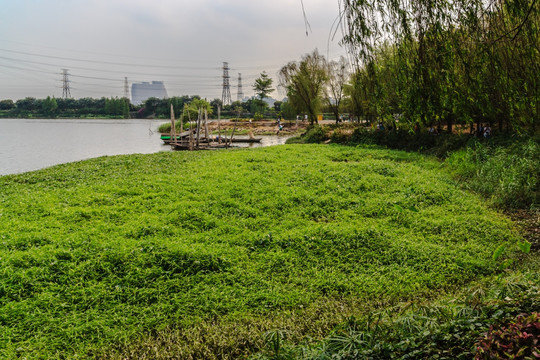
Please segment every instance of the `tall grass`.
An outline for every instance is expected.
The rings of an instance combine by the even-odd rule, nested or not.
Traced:
[[[257,149],[210,152],[177,152],[100,158],[24,174],[0,177],[0,359],[80,358],[99,357],[122,358],[157,357],[222,358],[242,356],[258,350],[258,331],[285,322],[296,336],[319,336],[342,316],[353,315],[368,306],[385,306],[410,298],[426,297],[499,270],[491,254],[502,244],[515,242],[518,237],[507,219],[484,206],[480,198],[460,190],[438,163],[414,154],[377,149],[313,145],[296,145]]]
[[[538,208],[540,196],[540,144],[532,139],[504,146],[493,146],[478,142],[467,148],[452,153],[446,161],[464,182],[465,187],[482,194],[491,199],[495,205],[505,208]]]

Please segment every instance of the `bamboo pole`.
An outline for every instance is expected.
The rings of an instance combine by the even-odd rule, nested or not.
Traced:
[[[205,136],[208,142],[210,142],[209,132],[208,123],[208,112],[206,108],[204,111],[205,119],[204,118],[205,127]]]
[[[221,107],[222,106],[218,105],[218,143],[221,144],[221,130],[220,119]]]
[[[201,118],[201,110],[199,107],[198,114],[197,123],[196,148],[199,149],[200,137]]]
[[[170,114],[171,120],[170,142],[172,144],[177,142],[176,136],[175,121],[174,112],[174,108],[172,104],[171,104],[170,108],[171,112]]]
[[[189,129],[189,150],[192,151],[193,151],[193,128],[190,116],[190,112],[188,107],[188,113]]]
[[[239,116],[239,111],[237,114],[237,117],[235,121],[231,135],[229,139],[229,147],[231,144],[233,139],[237,124]]]
[[[179,118],[180,122],[180,137],[181,135],[180,139],[182,143],[183,138],[182,137],[183,131],[184,133],[183,128],[183,122],[185,111],[185,106],[184,109],[182,113],[180,120]]]

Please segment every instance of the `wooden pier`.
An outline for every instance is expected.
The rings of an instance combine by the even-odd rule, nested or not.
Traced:
[[[251,133],[249,138],[234,138],[234,134],[236,129],[236,122],[229,138],[221,136],[220,118],[218,109],[218,127],[219,131],[218,136],[214,138],[210,137],[208,126],[208,113],[206,109],[199,108],[197,119],[193,125],[188,111],[189,130],[183,131],[183,119],[180,120],[180,133],[176,135],[176,131],[173,105],[171,103],[171,129],[170,134],[162,134],[161,138],[165,143],[170,145],[173,150],[187,150],[191,151],[196,150],[221,149],[230,147],[232,143],[246,142],[251,143],[260,142],[263,138],[254,138]],[[186,112],[186,108],[184,108],[183,118]]]

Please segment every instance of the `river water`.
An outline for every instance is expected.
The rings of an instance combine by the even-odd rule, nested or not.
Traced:
[[[126,120],[93,119],[89,120],[73,119],[0,119],[0,176],[30,171],[64,163],[72,162],[102,156],[107,156],[125,154],[145,154],[163,151],[170,151],[170,147],[162,143],[157,128],[164,120],[140,120],[136,119]],[[265,136],[260,144],[241,144],[252,147],[284,144],[286,137]]]

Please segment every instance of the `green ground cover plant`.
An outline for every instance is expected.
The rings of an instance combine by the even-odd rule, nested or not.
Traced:
[[[436,300],[402,303],[362,317],[351,317],[335,328],[324,341],[312,343],[307,342],[291,343],[287,331],[269,331],[262,336],[265,343],[263,350],[252,356],[252,360],[289,359],[301,360],[344,359],[437,359],[441,360],[470,359],[534,359],[533,353],[539,354],[538,335],[540,331],[539,315],[536,311],[540,305],[540,278],[538,270],[540,263],[537,255],[533,255],[517,268],[494,276],[487,277],[453,293]]]
[[[513,248],[520,240],[509,219],[486,207],[478,196],[462,191],[438,163],[416,154],[365,147],[290,145],[270,148],[209,152],[181,152],[99,158],[24,174],[0,177],[0,358],[143,358],[232,358],[256,352],[261,347],[260,332],[284,322],[295,336],[324,337],[325,331],[348,316],[415,298],[427,298],[500,270],[501,260],[514,257]]]

